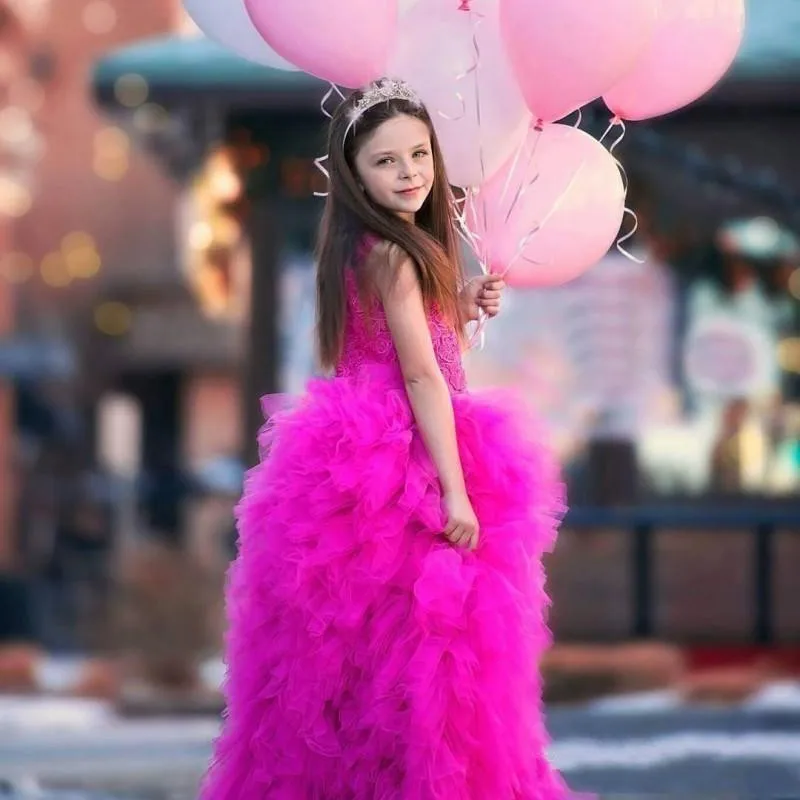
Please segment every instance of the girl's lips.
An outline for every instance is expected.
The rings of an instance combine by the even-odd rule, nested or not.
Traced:
[[[415,187],[413,188],[404,190],[397,192],[398,194],[405,195],[411,195],[415,194],[420,191],[423,187]]]

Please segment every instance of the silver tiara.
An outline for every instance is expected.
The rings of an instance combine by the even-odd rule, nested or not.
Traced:
[[[421,106],[422,102],[412,88],[403,80],[386,78],[370,84],[356,103],[350,113],[350,122],[348,132],[360,117],[371,108],[381,103],[396,100],[404,100],[416,106]]]

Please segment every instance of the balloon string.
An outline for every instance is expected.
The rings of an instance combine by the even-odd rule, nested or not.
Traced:
[[[617,126],[622,127],[621,135],[613,142],[609,148],[609,152],[612,156],[616,165],[620,171],[623,183],[623,189],[626,196],[629,186],[629,182],[626,170],[618,157],[614,155],[614,151],[624,138],[626,134],[626,127],[623,121],[615,116],[600,141],[601,143],[610,130]]]
[[[614,151],[623,140],[626,134],[627,130],[624,120],[617,116],[611,118],[608,126],[603,134],[598,141],[602,144],[613,129],[617,127],[621,129],[620,134],[616,140],[609,146],[609,152],[613,155]]]
[[[463,231],[460,226],[456,226],[456,231],[458,235],[462,240],[466,244],[470,247],[472,247],[472,243],[469,237]]]
[[[499,200],[499,204],[502,205],[510,186],[511,180],[515,172],[521,155],[527,143],[527,135],[522,137],[519,143],[515,149],[515,152],[502,189]]]
[[[338,94],[341,101],[346,99],[344,95],[339,88],[335,84],[331,82],[330,87],[323,97],[320,104],[321,110],[324,116],[331,120],[333,115],[327,110],[326,105],[327,103],[334,94]]]
[[[437,114],[446,121],[455,122],[463,119],[466,114],[466,103],[461,92],[456,92],[456,97],[461,105],[461,111],[455,116],[449,115],[442,111],[437,109]]]
[[[457,224],[456,231],[465,239],[475,252],[478,257],[481,257],[479,249],[480,236],[475,232],[471,230],[467,222],[467,201],[469,197],[469,190],[461,190],[464,192],[461,198],[452,197],[453,210]],[[458,205],[461,204],[461,209]],[[483,270],[483,263],[481,265]]]
[[[481,260],[479,252],[480,246],[480,239],[469,227],[456,210],[456,232],[469,247],[474,250],[479,257],[479,261],[482,272],[486,273],[485,263]]]
[[[478,39],[478,28],[484,18],[483,14],[472,11],[470,0],[462,0],[458,10],[469,13],[472,30],[472,45],[474,53],[474,60],[470,67],[456,77],[457,83],[472,75],[474,82],[476,124],[479,136],[479,158],[481,185],[485,183],[487,174],[484,149],[482,104],[479,69],[482,59],[480,45]],[[475,251],[482,274],[487,274],[489,270],[481,237],[476,231],[472,231],[468,222],[469,209],[475,216],[475,198],[480,190],[474,187],[465,188],[462,198],[453,200],[456,218],[458,235]],[[481,351],[485,345],[485,328],[488,318],[485,312],[479,308],[476,328],[470,339],[470,347],[477,347]],[[457,117],[451,117],[438,110],[438,115],[449,121],[457,121],[467,114],[467,105],[462,93],[457,91],[456,97],[461,105],[461,114]],[[482,226],[484,234],[488,225],[487,208],[482,204]]]
[[[462,220],[465,228],[469,235],[477,244],[476,251],[482,271],[487,273],[488,269],[486,264],[487,258],[487,254],[483,245],[483,237],[476,231],[471,229],[466,221],[471,217],[477,219],[475,199],[477,192],[475,189],[468,189],[465,193],[465,202]],[[486,230],[482,231],[484,237],[486,234]]]
[[[536,173],[530,180],[523,184],[521,184],[519,188],[512,204],[505,218],[505,222],[508,223],[515,206],[532,186],[536,183],[539,178],[539,173]]]
[[[484,149],[482,117],[482,106],[479,68],[482,59],[480,45],[478,39],[478,29],[483,20],[483,15],[475,13],[469,9],[469,0],[462,0],[462,6],[469,10],[472,33],[472,44],[475,58],[473,67],[470,71],[473,76],[475,96],[476,122],[479,140],[478,145],[481,180],[481,186],[485,186],[487,175]],[[488,226],[488,215],[486,204],[482,204],[483,227],[484,233]]]
[[[326,180],[330,183],[330,174],[322,162],[327,161],[330,155],[326,154],[315,159],[314,160],[314,165],[324,176]],[[313,194],[316,197],[324,198],[328,196],[330,192],[322,192],[314,191]]]
[[[479,351],[483,350],[486,341],[485,332],[485,326],[488,321],[488,317],[483,309],[478,308],[478,316],[475,327],[469,339],[469,349],[476,349]],[[468,281],[465,286],[469,285],[470,281]]]
[[[543,223],[536,222],[531,230],[521,238],[514,256],[512,258],[507,264],[505,269],[502,273],[502,277],[504,278],[510,270],[515,262],[520,258],[530,261],[532,260],[522,255],[527,246],[533,238],[541,229]]]
[[[620,159],[613,155],[615,150],[621,143],[626,135],[627,129],[623,120],[615,115],[610,122],[609,126],[604,134],[602,139],[615,127],[621,128],[620,135],[609,147],[609,152],[613,157],[616,165],[620,171],[623,183],[623,195],[627,196],[629,185],[628,175]],[[621,255],[638,264],[644,264],[645,260],[637,257],[622,245],[632,239],[637,231],[639,226],[637,213],[630,208],[626,206],[623,213],[623,221],[627,215],[633,219],[633,228],[617,239],[616,248]]]
[[[520,182],[514,197],[508,209],[505,219],[507,224],[517,205],[530,187],[535,183],[539,176],[538,172],[531,180],[526,183]],[[541,122],[537,122],[534,127],[535,137],[529,152],[526,166],[523,174],[527,174],[533,164],[536,152],[541,138],[542,126]],[[526,138],[525,144],[528,143]]]
[[[336,84],[330,81],[330,87],[323,97],[320,103],[321,112],[326,118],[331,119],[333,115],[327,110],[326,106],[329,100],[337,93],[341,101],[346,100],[345,96]],[[330,175],[323,162],[327,160],[330,155],[326,154],[313,160],[315,167],[322,173],[326,180],[330,183]],[[314,191],[313,196],[323,198],[328,196],[330,192],[322,192]]]
[[[572,189],[579,175],[585,166],[586,162],[582,161],[575,171],[566,187],[553,204],[548,212],[542,220],[534,225],[534,226],[520,241],[514,256],[507,264],[505,269],[502,275],[505,276],[520,258],[534,264],[541,264],[523,255],[524,251],[534,236],[540,232],[551,218],[559,209]]]
[[[618,145],[622,142],[626,134],[627,130],[625,123],[621,118],[615,116],[611,121],[612,126],[620,127],[621,131],[619,137],[613,142],[609,148],[609,152],[613,154]]]
[[[471,230],[466,220],[468,203],[472,198],[472,191],[463,189],[463,194],[461,198],[453,198],[453,205],[457,223],[456,230],[461,239],[473,250],[478,258],[482,274],[488,274],[488,267],[484,258],[483,247],[481,243],[481,237],[475,232]],[[479,308],[477,324],[474,331],[469,340],[469,348],[481,350],[485,347],[485,325],[488,319],[483,310]],[[466,281],[465,286],[469,285],[470,281]],[[460,203],[464,208],[459,208]]]
[[[618,239],[616,245],[618,251],[624,256],[630,260],[638,264],[644,264],[646,260],[638,258],[621,245],[633,237],[638,229],[638,218],[636,214],[632,209],[625,207],[623,217],[630,215],[633,219],[633,227],[629,232]]]

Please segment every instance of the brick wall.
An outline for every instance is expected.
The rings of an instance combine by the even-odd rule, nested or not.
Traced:
[[[154,274],[174,269],[175,242],[174,219],[177,188],[155,159],[131,141],[125,168],[116,169],[110,154],[117,140],[135,135],[135,128],[125,128],[123,138],[108,132],[118,122],[105,116],[95,107],[90,84],[94,62],[102,55],[143,38],[164,34],[178,26],[179,0],[138,0],[134,4],[113,0],[80,0],[80,2],[52,2],[50,22],[43,33],[40,48],[52,54],[53,74],[46,83],[47,101],[39,116],[47,146],[34,179],[34,207],[18,224],[15,233],[16,245],[39,264],[48,253],[59,250],[64,236],[75,231],[85,231],[95,239],[103,263],[99,274],[91,280],[76,281],[66,287],[53,288],[35,280],[30,288],[40,309],[63,309],[63,304],[93,291],[102,281],[129,272]],[[115,22],[108,32],[97,32],[99,22],[91,16],[102,6]],[[96,173],[95,165],[99,163],[101,171],[112,179]]]

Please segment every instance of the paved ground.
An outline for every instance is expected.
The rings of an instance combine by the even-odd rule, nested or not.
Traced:
[[[752,704],[736,709],[695,709],[682,707],[668,694],[647,695],[573,710],[551,710],[548,724],[554,739],[551,756],[576,790],[598,792],[605,798],[661,798],[719,800],[800,800],[800,689],[780,685]],[[0,776],[8,781],[5,794],[0,785],[0,797],[70,800],[109,800],[113,797],[146,800],[192,800],[196,783],[208,756],[210,741],[218,727],[214,719],[121,721],[103,704],[73,701],[61,703],[4,698],[0,700]]]

